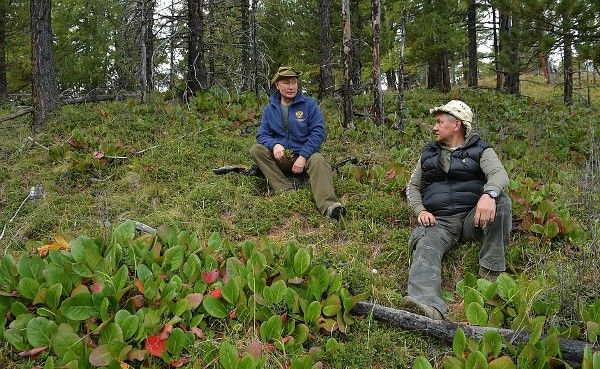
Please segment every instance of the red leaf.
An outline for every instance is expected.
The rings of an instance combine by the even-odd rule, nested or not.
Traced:
[[[183,357],[179,359],[171,362],[171,366],[175,368],[179,368],[181,367],[189,361],[189,358],[185,357]]]
[[[191,332],[195,334],[198,339],[204,339],[204,336],[202,330],[197,327],[192,327],[190,330]]]
[[[21,352],[17,355],[22,358],[27,357],[32,357],[32,358],[38,355],[47,349],[47,346],[42,346],[44,347],[40,347],[34,348],[28,351],[22,352]]]
[[[136,288],[137,288],[139,292],[143,294],[145,291],[145,289],[143,283],[140,279],[136,278],[135,277],[134,284]]]
[[[69,138],[66,142],[71,146],[75,148],[79,146],[78,145],[74,139],[73,138]]]
[[[237,314],[237,308],[236,308],[230,312],[229,315],[230,319],[235,319]]]
[[[205,283],[210,284],[214,283],[215,282],[219,279],[219,271],[217,270],[212,270],[214,271],[204,272],[203,273],[203,279]]]
[[[172,331],[173,330],[173,326],[170,324],[165,324],[162,331],[161,332],[158,337],[162,340],[165,342]]]
[[[165,351],[166,347],[166,340],[161,340],[159,336],[150,336],[146,338],[145,343],[145,348],[151,355],[156,356],[161,356],[164,351]]]
[[[246,346],[245,351],[255,358],[258,359],[261,357],[262,353],[262,343],[259,341],[255,339],[250,343]]]
[[[132,304],[135,310],[138,310],[144,306],[145,302],[144,296],[142,295],[136,295],[132,297]]]
[[[385,178],[388,179],[392,179],[396,177],[396,172],[394,168],[393,168],[389,170],[385,173]]]
[[[187,301],[189,306],[192,310],[197,308],[201,303],[203,299],[203,295],[199,293],[190,293],[192,294],[188,294],[185,298]]]
[[[90,291],[93,293],[97,293],[101,292],[103,286],[102,285],[100,282],[94,282],[90,287]]]
[[[210,294],[207,295],[217,298],[221,298],[222,295],[221,290],[220,288],[216,288],[216,289],[208,293]]]

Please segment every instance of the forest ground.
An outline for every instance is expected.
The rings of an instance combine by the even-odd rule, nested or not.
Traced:
[[[600,88],[592,89],[592,108],[577,106],[568,109],[561,104],[560,86],[523,82],[524,98],[502,95],[491,90],[458,88],[446,95],[417,88],[406,93],[406,119],[403,131],[377,126],[358,116],[356,130],[343,132],[339,101],[332,99],[322,103],[329,137],[322,151],[332,164],[351,155],[359,158],[359,165],[344,165],[334,177],[335,190],[349,211],[343,222],[331,222],[316,211],[309,189],[274,196],[262,178],[248,177],[234,173],[218,176],[211,169],[231,164],[248,166],[252,163],[247,151],[254,142],[259,114],[266,99],[215,90],[198,96],[186,106],[163,95],[154,95],[147,105],[131,101],[65,106],[50,119],[39,138],[31,141],[27,116],[0,124],[0,231],[6,227],[0,246],[1,253],[31,253],[36,240],[51,240],[57,233],[69,241],[82,234],[101,237],[127,218],[155,227],[166,224],[197,233],[204,240],[215,231],[234,242],[266,237],[280,247],[293,240],[312,249],[317,259],[343,273],[344,283],[353,294],[369,291],[373,302],[396,308],[406,291],[408,267],[408,239],[415,222],[405,199],[404,188],[422,146],[431,139],[429,108],[457,98],[466,101],[476,113],[475,130],[494,146],[508,171],[516,197],[535,192],[580,226],[585,235],[545,238],[519,227],[527,212],[515,201],[515,226],[508,255],[509,272],[546,280],[547,287],[542,294],[561,303],[553,319],[566,322],[578,319],[578,302],[598,298],[598,213],[600,198],[597,185],[600,172],[588,165],[594,156],[597,164],[600,148]],[[366,319],[351,327],[348,335],[335,337],[344,344],[341,352],[325,361],[328,368],[406,368],[418,354],[435,360],[452,350],[448,345],[419,333],[392,329],[384,323]],[[470,242],[450,251],[443,261],[444,287],[453,319],[465,320],[454,287],[466,272],[477,272],[478,245]],[[395,94],[386,92],[385,103],[388,120],[394,119]],[[368,95],[355,98],[355,111],[368,116]],[[32,185],[44,188],[42,198],[25,200]]]

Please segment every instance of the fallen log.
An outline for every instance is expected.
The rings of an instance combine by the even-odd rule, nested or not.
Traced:
[[[457,328],[461,328],[467,337],[478,341],[482,338],[484,333],[491,330],[498,332],[504,339],[512,344],[525,343],[529,341],[530,335],[526,332],[500,328],[473,326],[446,320],[433,320],[426,317],[402,310],[387,307],[373,303],[364,301],[359,303],[353,308],[352,313],[356,315],[367,315],[371,314],[375,319],[386,322],[397,328],[419,331],[431,336],[439,338],[448,342],[452,342]],[[559,342],[563,360],[575,367],[580,367],[583,359],[583,354],[586,343],[581,341],[564,338],[560,338]],[[592,349],[598,349],[599,345],[597,342]]]

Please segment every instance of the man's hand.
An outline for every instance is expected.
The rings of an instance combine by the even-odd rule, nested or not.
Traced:
[[[495,217],[496,211],[496,201],[492,197],[487,194],[483,194],[479,200],[477,204],[475,213],[474,222],[476,227],[480,227],[482,228],[493,222]]]
[[[436,224],[437,224],[437,222],[433,214],[425,210],[421,210],[417,215],[418,223],[423,226],[432,226]]]
[[[284,156],[284,147],[280,144],[275,144],[273,147],[273,155],[276,160],[281,161],[283,160]]]
[[[305,158],[302,156],[298,156],[298,157],[295,161],[292,167],[292,172],[296,174],[299,174],[303,172],[305,164],[306,164],[306,158]]]

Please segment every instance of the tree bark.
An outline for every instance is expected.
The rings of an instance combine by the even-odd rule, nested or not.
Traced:
[[[468,44],[468,87],[478,87],[478,65],[477,42],[477,33],[476,29],[477,13],[477,9],[476,0],[469,0],[467,11]]]
[[[253,72],[253,78],[252,83],[254,92],[257,97],[259,92],[258,90],[259,86],[258,79],[258,52],[257,29],[256,13],[257,5],[257,0],[252,0],[252,50],[253,60],[252,64]]]
[[[492,330],[498,332],[506,341],[510,341],[513,344],[526,343],[530,340],[530,335],[522,331],[515,331],[508,329],[474,326],[462,324],[447,320],[433,320],[423,316],[400,310],[383,306],[369,302],[364,301],[358,303],[352,310],[352,314],[361,315],[372,314],[375,319],[384,321],[395,327],[407,330],[415,330],[444,340],[448,342],[452,342],[457,329],[461,328],[467,337],[480,341],[485,332]],[[580,365],[583,358],[583,353],[586,343],[579,341],[570,339],[560,338],[559,341],[563,359],[575,365]],[[593,349],[598,347],[598,343],[595,343]]]
[[[448,50],[443,50],[437,52],[434,57],[432,57],[428,65],[428,82],[427,87],[431,89],[436,89],[442,92],[449,92],[451,87],[450,82],[449,68],[448,57]]]
[[[32,126],[33,133],[36,135],[40,132],[46,120],[48,114],[59,105],[57,80],[53,62],[53,37],[51,27],[51,0],[31,0],[30,4],[31,26],[32,62],[32,92],[34,115]]]
[[[241,69],[241,76],[242,80],[241,87],[242,91],[252,91],[252,62],[250,56],[250,46],[251,42],[250,38],[251,34],[249,15],[250,7],[249,0],[240,0],[241,14],[241,27],[242,27],[240,39],[241,51],[241,59],[240,63]]]
[[[154,42],[155,38],[153,30],[154,24],[154,13],[156,4],[156,0],[143,0],[146,2],[145,11],[145,17],[143,17],[143,21],[145,24],[145,36],[144,40],[146,51],[146,60],[145,64],[146,68],[146,81],[147,91],[151,91],[154,90],[154,67],[153,69],[154,61],[153,63],[154,55]]]
[[[405,45],[406,25],[407,15],[406,0],[403,0],[402,4],[402,8],[400,24],[400,63],[398,73],[398,85],[397,106],[396,121],[395,126],[398,130],[403,131],[404,125],[404,90],[405,86],[404,80],[404,76],[405,54],[404,55]]]
[[[518,20],[514,15],[510,17],[512,23],[509,34],[510,43],[509,58],[510,62],[507,69],[506,82],[505,80],[506,86],[505,87],[507,92],[514,95],[520,95],[520,68],[519,35],[520,30]]]
[[[351,37],[350,10],[349,0],[342,0],[343,33],[344,72],[343,103],[343,111],[344,115],[343,126],[346,129],[354,129],[353,116],[353,107],[352,103],[353,87],[351,76],[352,60]]]
[[[204,63],[204,40],[203,36],[204,28],[203,0],[188,0],[188,49],[187,64],[188,68],[187,87],[188,92],[192,94],[199,91],[207,89],[207,75]]]
[[[142,103],[147,103],[147,93],[148,89],[147,84],[148,79],[147,72],[147,25],[146,19],[147,17],[146,12],[147,0],[143,0],[139,3],[141,16],[140,29],[140,90]]]
[[[6,99],[7,90],[7,86],[6,55],[6,25],[7,5],[7,1],[0,1],[0,103]]]
[[[504,76],[500,69],[499,56],[500,51],[499,44],[498,29],[497,25],[496,8],[492,7],[493,36],[494,60],[494,65],[496,76],[496,90],[499,91],[502,89],[504,82]]]
[[[547,56],[541,51],[539,51],[538,54],[538,58],[539,64],[543,74],[545,83],[548,84],[550,83],[550,76],[549,72]]]
[[[569,32],[570,32],[570,27],[569,22],[565,16],[562,26],[564,34],[563,45],[563,55],[564,77],[564,104],[568,106],[572,105],[573,101],[573,64],[572,41],[572,37]]]
[[[388,90],[392,91],[396,91],[397,89],[397,81],[396,73],[394,69],[390,68],[391,69],[386,70],[385,74],[386,78],[386,82]]]
[[[383,105],[381,87],[380,55],[381,29],[381,4],[380,0],[372,0],[372,21],[373,33],[372,56],[372,72],[373,106],[373,112],[374,122],[377,126],[383,124]]]
[[[351,65],[350,76],[352,80],[353,94],[358,93],[362,90],[363,83],[361,77],[362,62],[361,61],[361,52],[363,44],[360,31],[363,29],[363,23],[362,14],[360,10],[360,0],[351,0],[349,11],[353,19],[354,29],[359,31],[354,33],[354,36],[351,40],[350,51],[351,49]]]
[[[332,60],[332,41],[330,29],[329,0],[320,0],[320,11],[319,15],[320,33],[320,60],[319,99],[333,96],[334,88],[334,79],[331,66]]]

